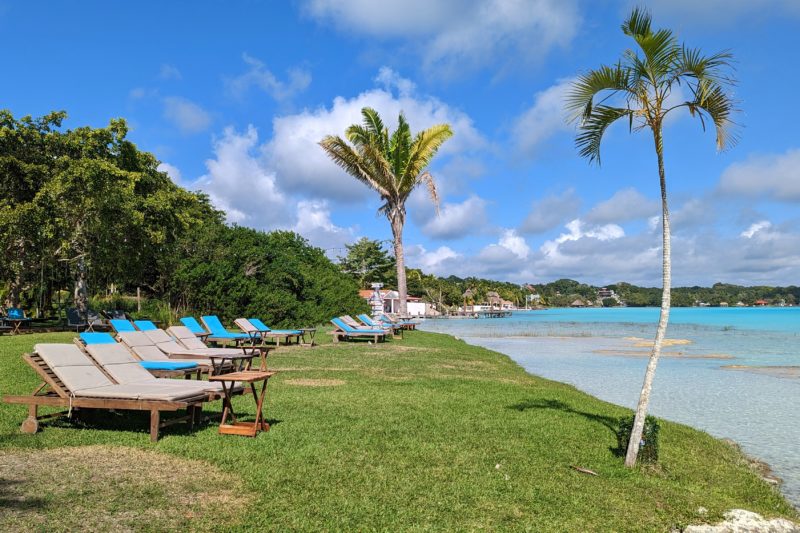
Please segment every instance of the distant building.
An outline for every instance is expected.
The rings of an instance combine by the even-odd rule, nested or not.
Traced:
[[[586,304],[580,299],[576,299],[571,303],[571,307],[585,307]]]
[[[440,314],[427,303],[418,297],[408,295],[407,298],[407,314],[410,316],[420,317],[432,314]],[[397,313],[399,308],[399,293],[394,290],[380,290],[382,300],[385,313]],[[374,290],[360,290],[359,295],[369,303],[374,294]]]
[[[616,297],[615,296],[615,291],[604,287],[597,291],[597,295],[599,299],[610,298]]]
[[[758,299],[760,300],[756,300],[755,305],[758,306],[764,306],[768,305],[768,303],[767,301],[763,299]]]
[[[722,307],[729,307],[729,303],[727,302],[720,302],[719,306]]]

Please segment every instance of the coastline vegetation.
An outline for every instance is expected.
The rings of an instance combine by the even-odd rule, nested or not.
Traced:
[[[728,508],[746,508],[768,517],[798,518],[796,513],[775,488],[766,484],[736,448],[688,426],[660,420],[659,465],[626,470],[616,452],[618,419],[632,411],[599,400],[570,386],[530,375],[506,356],[443,335],[408,331],[404,340],[375,345],[331,343],[326,334],[316,336],[324,344],[315,348],[282,348],[269,355],[269,367],[280,372],[270,381],[266,414],[273,428],[253,440],[219,435],[215,421],[191,431],[179,426],[165,431],[158,443],[150,444],[144,422],[132,413],[89,416],[77,424],[62,420],[45,423],[38,435],[21,435],[17,428],[26,415],[24,407],[0,404],[0,463],[11,465],[36,457],[81,457],[109,470],[102,475],[75,474],[65,486],[47,461],[26,461],[26,467],[3,470],[1,530],[38,529],[65,530],[92,524],[126,524],[130,528],[214,530],[384,530],[388,529],[586,531],[665,531],[692,523],[717,522]],[[39,381],[19,356],[39,342],[71,342],[72,332],[0,337],[0,391],[28,395]],[[110,481],[130,478],[136,471],[133,493],[121,493]],[[63,512],[76,507],[75,502],[92,502],[92,516]],[[252,397],[235,398],[237,410],[253,415]],[[180,487],[182,504],[177,507],[171,487]],[[221,406],[212,403],[205,411],[218,417]],[[165,487],[160,468],[175,477]],[[64,468],[78,469],[74,461],[63,460]],[[573,466],[593,471],[597,476],[578,471]],[[197,498],[208,503],[198,509]]]

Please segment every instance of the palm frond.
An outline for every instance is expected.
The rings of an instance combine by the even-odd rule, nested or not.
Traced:
[[[388,196],[389,192],[384,185],[378,182],[369,172],[369,164],[345,141],[339,137],[328,135],[319,144],[336,164],[342,168],[349,174],[357,179],[383,196]]]
[[[427,171],[426,171],[419,175],[417,182],[425,184],[429,194],[429,196],[434,204],[437,216],[439,215],[440,211],[440,200],[436,186],[435,182],[431,174]]]
[[[632,120],[634,112],[631,109],[600,105],[595,107],[589,117],[581,123],[578,134],[576,138],[576,145],[581,156],[589,158],[590,162],[596,162],[600,165],[600,149],[602,138],[606,130],[612,123],[621,118],[627,116]]]
[[[409,191],[415,187],[417,183],[417,178],[424,170],[428,166],[442,144],[453,135],[451,128],[448,124],[438,124],[431,127],[418,133],[411,144],[408,160],[400,177],[400,191]]]
[[[636,7],[628,18],[623,23],[621,27],[622,31],[627,35],[632,37],[649,34],[651,31],[652,18],[649,12],[645,9]]]
[[[630,70],[619,64],[614,66],[604,65],[597,69],[582,75],[572,84],[566,96],[566,108],[570,115],[568,119],[571,122],[580,122],[589,118],[592,112],[595,96],[604,91],[618,92],[622,91],[630,92]]]
[[[388,150],[391,158],[393,171],[396,176],[402,176],[403,168],[408,159],[412,141],[410,127],[403,114],[401,113],[398,118],[398,127],[392,135],[389,141],[389,145]]]

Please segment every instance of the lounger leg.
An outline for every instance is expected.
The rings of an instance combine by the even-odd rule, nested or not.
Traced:
[[[160,411],[156,409],[151,409],[150,430],[150,438],[151,442],[155,442],[158,440],[158,436],[160,423]]]
[[[23,422],[20,428],[20,431],[27,434],[35,434],[39,428],[39,424],[37,416],[38,414],[38,406],[34,404],[29,406],[29,415]]]

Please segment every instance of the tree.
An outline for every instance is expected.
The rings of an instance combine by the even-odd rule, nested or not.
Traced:
[[[370,283],[380,282],[386,285],[392,284],[396,279],[394,274],[395,266],[395,261],[384,248],[382,242],[363,237],[354,244],[346,245],[347,253],[345,257],[339,257],[339,265],[343,272],[352,276],[357,282],[360,288],[369,288]]]
[[[567,105],[579,127],[576,143],[581,155],[600,164],[600,146],[604,133],[611,124],[619,119],[627,119],[631,131],[649,129],[652,133],[656,152],[661,195],[662,221],[663,282],[660,317],[638,404],[625,462],[629,468],[635,465],[640,443],[654,376],[669,318],[671,277],[670,225],[664,164],[662,128],[666,114],[684,107],[705,126],[708,119],[715,125],[717,149],[721,151],[736,140],[731,134],[734,105],[726,90],[734,81],[729,73],[732,56],[727,51],[704,57],[699,49],[691,49],[679,44],[672,31],[664,29],[654,31],[651,26],[651,15],[646,11],[636,8],[622,25],[622,32],[634,40],[639,50],[627,50],[615,66],[603,66],[582,75],[574,82],[568,95]],[[688,88],[692,96],[690,100],[672,104],[669,98],[675,88],[680,86]]]
[[[319,143],[332,160],[352,176],[378,193],[384,202],[378,211],[387,217],[390,223],[393,237],[401,315],[406,313],[407,286],[402,237],[406,213],[405,203],[412,191],[419,185],[425,184],[438,212],[438,195],[433,177],[426,169],[442,144],[453,135],[449,124],[437,124],[412,136],[410,127],[402,113],[398,116],[398,127],[391,135],[375,109],[364,107],[362,111],[363,125],[354,124],[347,128],[345,135],[350,143],[337,136],[327,136]]]

